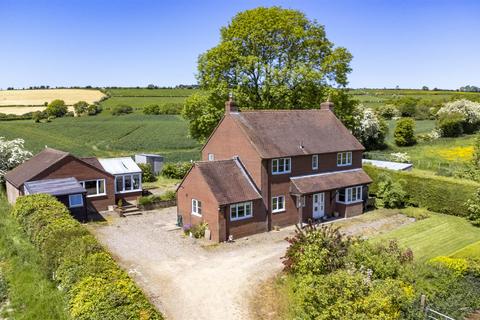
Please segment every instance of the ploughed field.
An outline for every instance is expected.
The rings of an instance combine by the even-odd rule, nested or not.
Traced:
[[[25,140],[26,148],[35,153],[47,146],[67,151],[79,156],[104,156],[131,155],[138,152],[158,153],[164,155],[167,161],[186,161],[198,159],[200,145],[188,136],[188,130],[187,123],[179,116],[170,115],[150,116],[138,114],[115,116],[101,114],[96,116],[73,118],[59,118],[47,123],[35,123],[31,120],[4,121],[0,123],[0,135],[8,139],[21,138]]]

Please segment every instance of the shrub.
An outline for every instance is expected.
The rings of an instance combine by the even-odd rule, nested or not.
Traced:
[[[389,157],[390,161],[392,161],[404,163],[410,163],[411,159],[409,155],[405,152],[399,152],[395,153],[390,153]]]
[[[463,135],[463,126],[464,118],[461,114],[457,113],[453,113],[448,115],[443,115],[439,118],[437,122],[437,126],[441,133],[445,137],[457,137]]]
[[[404,181],[400,180],[394,181],[390,175],[386,174],[380,174],[378,177],[378,181],[377,196],[378,198],[376,202],[377,206],[381,207],[390,208],[399,208],[404,207],[408,199],[408,196],[403,187]]]
[[[143,108],[143,113],[147,115],[159,115],[160,113],[160,107],[157,105],[149,105]]]
[[[56,99],[49,103],[46,109],[45,110],[48,116],[51,117],[61,117],[65,116],[68,111],[68,109],[63,100]]]
[[[397,172],[366,165],[364,165],[364,169],[374,182],[370,185],[369,189],[373,194],[377,193],[380,181],[379,175],[386,173],[391,176],[393,180],[404,180],[403,188],[409,196],[409,202],[416,204],[429,210],[435,212],[459,216],[465,216],[467,212],[466,200],[471,198],[478,188],[480,188],[480,184],[472,181],[437,176],[430,173],[420,171],[406,172]]]
[[[161,319],[161,315],[158,314],[124,271],[120,269],[112,258],[81,224],[72,218],[66,207],[51,196],[42,194],[19,197],[11,213],[20,224],[31,241],[42,255],[46,271],[53,276],[61,289],[66,291],[69,301],[71,317],[75,319]]]
[[[383,118],[387,120],[391,120],[393,118],[400,116],[400,113],[396,106],[389,104],[390,105],[385,105],[380,107],[378,110],[379,115],[383,117]]]
[[[185,225],[183,229],[186,235],[192,234],[193,237],[197,239],[203,238],[205,236],[205,232],[208,227],[208,225],[206,222],[202,222],[202,223],[196,225],[190,226],[192,225]]]
[[[8,296],[7,297],[8,292],[7,285],[6,281],[3,275],[2,269],[0,267],[0,306],[6,300]]]
[[[381,149],[385,148],[385,144],[384,140],[388,130],[386,123],[374,113],[372,109],[368,108],[362,110],[362,114],[359,123],[359,127],[354,131],[355,135],[362,143],[367,150]]]
[[[86,113],[89,106],[87,102],[85,101],[79,101],[73,105],[74,110],[76,115],[79,116],[83,115]]]
[[[429,263],[435,266],[440,266],[448,269],[452,271],[455,276],[462,276],[466,274],[469,268],[467,260],[462,258],[453,258],[444,256],[440,256],[434,258],[429,261]]]
[[[397,146],[410,146],[416,144],[416,139],[414,134],[415,132],[415,121],[411,118],[402,118],[397,121],[394,133],[394,141]]]
[[[160,199],[165,201],[172,200],[176,199],[176,192],[173,190],[169,190],[160,195]]]
[[[48,116],[46,112],[45,113],[45,109],[44,111],[36,111],[32,113],[32,119],[33,119],[35,123],[39,123],[40,121],[48,118]]]
[[[93,116],[98,114],[102,112],[102,107],[100,105],[94,104],[90,104],[92,105],[89,105],[86,111],[89,116]]]
[[[133,112],[133,108],[131,106],[125,105],[117,105],[111,109],[111,114],[114,115],[122,115],[129,114]]]
[[[468,199],[465,205],[466,205],[467,211],[467,217],[471,222],[474,226],[476,226],[480,227],[480,187],[473,195],[470,199]]]
[[[174,103],[165,103],[160,106],[159,113],[162,114],[169,115],[173,115],[180,114],[182,110],[183,106],[182,104]]]
[[[355,240],[342,234],[339,230],[339,228],[335,228],[330,225],[317,227],[310,225],[305,230],[297,229],[294,237],[286,238],[290,244],[283,258],[284,270],[295,275],[310,275],[326,274],[344,266],[349,247]]]
[[[480,126],[480,103],[473,102],[465,99],[460,99],[462,100],[458,100],[446,103],[443,107],[438,110],[437,115],[441,118],[446,118],[450,117],[454,115],[461,115],[462,119],[461,124],[464,132],[468,134],[472,133],[478,130]]]
[[[193,163],[189,162],[179,162],[177,163],[166,163],[163,167],[161,175],[168,178],[177,179],[183,179],[184,177],[190,169]]]
[[[157,180],[156,176],[154,174],[152,166],[150,164],[146,163],[147,164],[138,164],[142,171],[142,182],[153,182]]]
[[[416,108],[418,100],[418,99],[407,97],[402,97],[402,98],[397,101],[396,102],[396,106],[397,104],[401,116],[404,117],[414,117],[416,113]]]
[[[408,217],[413,218],[416,220],[423,220],[428,218],[431,217],[431,213],[427,210],[424,208],[407,207],[407,208],[402,209],[401,213],[407,216]]]

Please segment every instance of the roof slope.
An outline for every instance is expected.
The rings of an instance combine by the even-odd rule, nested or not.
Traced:
[[[285,156],[293,156],[311,154],[326,153],[344,151],[365,150],[362,145],[336,117],[330,110],[316,110],[298,110],[250,111],[230,114],[236,122],[240,125],[260,154],[261,158],[275,158]]]
[[[122,157],[120,158],[114,158],[98,159],[99,163],[100,163],[104,170],[111,174],[115,175],[119,174],[138,173],[142,172],[139,166],[135,163],[133,159],[129,157]]]
[[[358,185],[371,183],[372,179],[367,175],[363,169],[351,169],[353,170],[348,170],[324,173],[298,177],[294,177],[290,178],[292,184],[291,187],[291,193],[304,194],[326,191]]]
[[[56,196],[83,193],[87,192],[85,188],[78,182],[76,178],[70,177],[71,178],[51,179],[41,180],[25,182],[25,190],[29,194],[34,194],[43,193],[52,195]]]
[[[220,205],[235,203],[257,199],[260,199],[261,197],[254,184],[244,169],[239,160],[235,159],[230,159],[228,160],[223,160],[196,162],[195,164],[209,186],[214,196]]]
[[[69,153],[54,149],[50,148],[46,148],[39,153],[31,158],[14,169],[10,171],[5,174],[5,180],[6,180],[13,185],[18,188],[27,181],[31,180],[33,178],[64,158],[70,155]]]

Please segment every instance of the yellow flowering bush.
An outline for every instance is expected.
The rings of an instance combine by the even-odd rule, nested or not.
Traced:
[[[439,266],[444,267],[452,271],[457,276],[463,276],[469,269],[469,265],[467,260],[462,258],[453,258],[445,256],[439,256],[437,257],[432,259],[428,262],[431,264]]]

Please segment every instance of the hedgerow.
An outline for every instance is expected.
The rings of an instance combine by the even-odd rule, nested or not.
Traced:
[[[65,291],[69,301],[70,315],[75,319],[162,319],[161,315],[156,311],[133,281],[115,262],[110,255],[82,225],[72,218],[67,208],[53,197],[48,195],[36,194],[19,198],[12,212],[13,216],[19,221],[30,240],[42,255],[45,266],[45,271],[58,283],[58,287]]]
[[[423,207],[435,212],[458,216],[465,216],[467,213],[467,200],[470,199],[475,192],[480,186],[480,184],[472,181],[436,176],[422,172],[417,171],[413,172],[401,172],[388,170],[365,165],[364,169],[374,182],[370,185],[370,192],[374,194],[378,191],[379,174],[384,173],[388,173],[394,180],[404,180],[403,187],[409,196],[409,201],[413,204]]]

